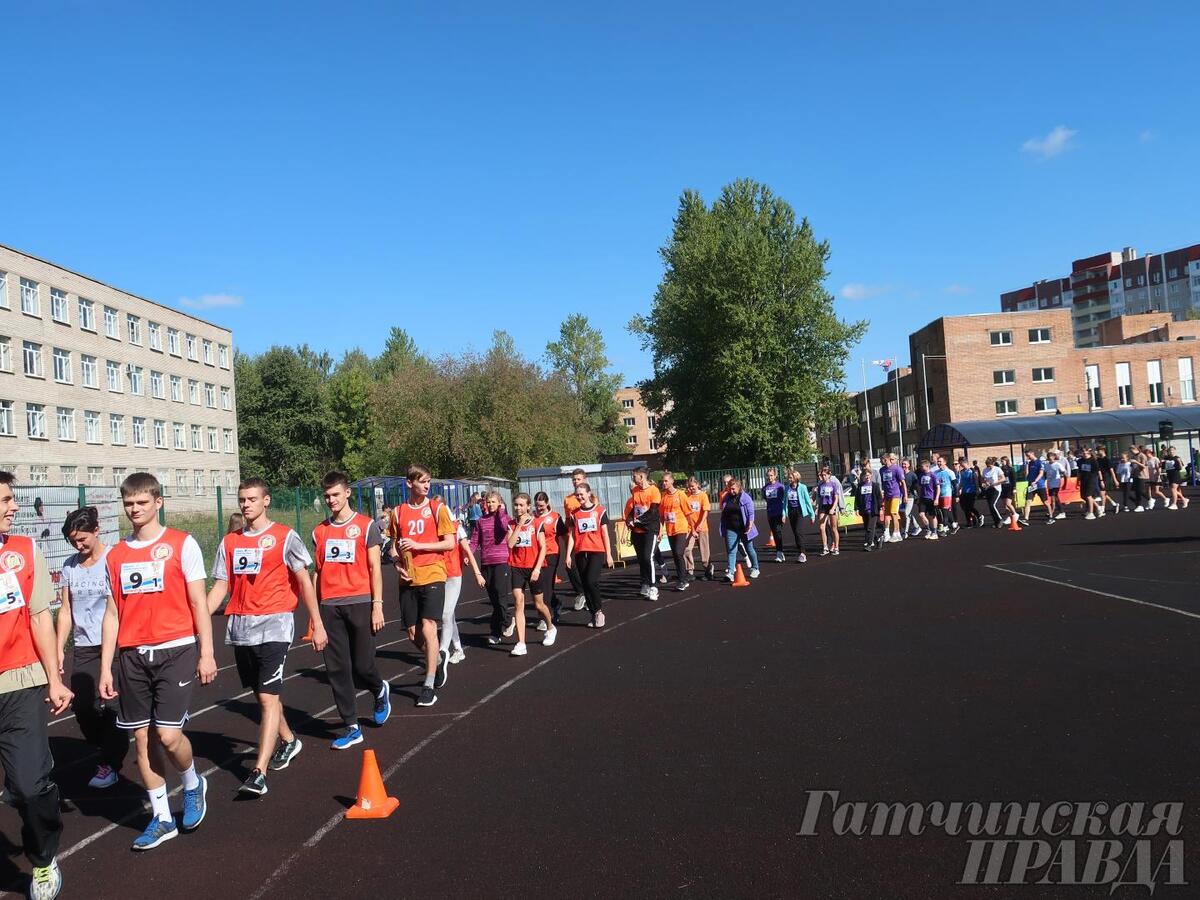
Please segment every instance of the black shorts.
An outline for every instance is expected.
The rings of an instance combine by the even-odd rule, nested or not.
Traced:
[[[132,730],[147,727],[152,724],[158,727],[182,728],[188,719],[192,689],[197,677],[198,646],[193,644],[140,653],[136,648],[123,648],[118,651],[118,667],[116,678],[118,712],[117,727]]]
[[[527,594],[531,593],[533,585],[532,578],[532,569],[528,568],[510,567],[511,577],[511,590],[521,590]]]
[[[923,498],[921,500],[921,507],[924,514],[928,516],[932,515],[936,515],[937,502],[936,499]]]
[[[1001,499],[1011,499],[1014,495],[1014,487],[1011,483],[1006,481],[1001,487],[1001,494],[1000,492]]]
[[[1036,488],[1027,492],[1026,497],[1027,504],[1033,497],[1039,498],[1043,504],[1047,503],[1047,494],[1045,488]]]
[[[1047,489],[1050,498],[1057,500],[1061,488],[1057,486],[1055,487],[1050,487]]]
[[[439,581],[427,585],[402,587],[400,594],[400,600],[402,623],[406,628],[416,626],[420,620],[428,619],[440,622],[443,617],[445,598],[445,582]]]
[[[1099,489],[1098,484],[1093,478],[1083,481],[1080,489],[1081,497],[1084,499],[1099,497]]]
[[[534,593],[545,598],[553,596],[559,556],[555,554],[548,554],[545,559],[543,567],[539,574],[539,578],[533,589]]]
[[[279,694],[282,686],[288,646],[288,642],[272,641],[256,645],[235,645],[233,649],[238,673],[243,687],[251,689],[258,694]]]

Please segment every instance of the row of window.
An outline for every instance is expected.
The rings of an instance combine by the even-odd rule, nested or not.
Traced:
[[[1164,388],[1162,364],[1160,360],[1151,360],[1146,363],[1146,378],[1149,404],[1156,405],[1164,403]],[[1180,402],[1194,402],[1196,398],[1193,361],[1189,356],[1177,359]],[[1115,364],[1115,378],[1117,390],[1118,407],[1130,407],[1134,405],[1130,363],[1124,362]],[[1085,377],[1090,409],[1095,410],[1104,408],[1099,365],[1085,366]]]
[[[652,431],[656,429],[657,425],[657,416],[647,416],[647,428]],[[635,427],[635,417],[625,417],[623,420],[623,425],[630,428]]]
[[[1019,407],[1017,399],[1006,399],[995,401],[996,416],[1007,416],[1019,414]],[[1058,409],[1056,396],[1034,397],[1034,412],[1052,412]]]
[[[130,394],[145,395],[145,371],[143,367],[125,363],[123,379],[121,363],[105,359],[106,390],[115,393],[124,393],[127,380]],[[169,381],[171,400],[183,403],[183,377],[176,375],[166,375],[152,369],[149,373],[149,386],[150,396],[157,399],[166,399],[166,387]],[[45,378],[44,351],[43,345],[30,341],[22,341],[23,372],[28,377]],[[74,384],[74,369],[71,351],[51,347],[52,377],[59,384]],[[204,405],[216,410],[219,389],[221,409],[232,411],[232,388],[203,383]],[[83,387],[99,389],[99,360],[94,356],[80,353],[80,383]],[[0,335],[0,371],[12,372],[11,339]],[[188,378],[187,383],[189,403],[200,405],[201,382]]]
[[[228,346],[185,332],[182,336],[178,329],[164,326],[157,322],[146,320],[146,338],[150,350],[164,352],[164,332],[166,353],[182,358],[182,348],[186,348],[186,355],[189,360],[230,369],[230,350]],[[21,276],[19,283],[21,312],[27,315],[41,317],[41,284]],[[66,292],[51,287],[50,292],[50,315],[54,322],[71,325],[71,311]],[[76,306],[78,323],[82,330],[98,333],[96,304],[91,300],[78,296]],[[104,334],[110,339],[122,341],[122,331],[119,311],[113,307],[101,305]],[[143,321],[141,317],[126,312],[124,334],[128,343],[140,347],[143,343]],[[9,309],[7,285],[8,273],[0,270],[0,308]]]
[[[1028,329],[1028,344],[1042,344],[1051,342],[1051,328],[1045,327]],[[991,346],[1011,346],[1013,342],[1013,332],[1009,330],[998,330],[989,332]]]
[[[176,469],[159,469],[156,475],[167,494],[177,496],[205,496],[210,485],[213,492],[220,489],[231,493],[235,491],[238,483],[237,473],[231,470]],[[87,482],[81,481],[80,467],[73,465],[63,465],[59,467],[58,479],[53,484],[66,486],[82,484],[99,487],[109,484],[118,488],[129,473],[127,468],[115,466],[110,469],[110,480],[106,480],[104,466],[86,466],[83,473]],[[18,477],[19,482],[33,486],[51,485],[50,466],[42,464],[28,465],[28,478],[22,476],[14,465],[0,463],[0,470],[11,472]]]
[[[656,436],[650,436],[648,439],[648,449],[651,451],[657,451],[659,446]],[[634,448],[638,442],[636,435],[629,435],[627,438],[627,445]]]
[[[130,443],[135,447],[200,451],[234,453],[234,433],[231,429],[172,422],[169,433],[167,420],[133,416],[127,441],[126,416],[116,413],[107,413],[109,443],[114,446],[124,446]],[[48,413],[45,404],[25,403],[26,436],[31,439],[49,440]],[[77,442],[76,409],[69,407],[57,406],[55,412],[58,441]],[[88,444],[99,445],[103,443],[104,414],[91,410],[83,410],[83,441]],[[14,401],[0,399],[0,436],[17,437]]]
[[[1031,371],[1033,383],[1040,383],[1053,382],[1055,378],[1055,371],[1053,367],[1034,367]],[[993,370],[993,385],[1011,385],[1016,383],[1016,371],[1012,369]]]

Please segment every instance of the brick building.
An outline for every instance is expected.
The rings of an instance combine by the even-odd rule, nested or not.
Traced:
[[[637,457],[665,454],[666,444],[658,441],[656,434],[657,417],[645,408],[642,402],[640,392],[636,388],[626,386],[616,391],[614,397],[621,410],[621,422],[628,430],[626,441],[628,448],[626,456]]]
[[[1196,402],[1195,364],[1199,349],[1200,322],[1175,322],[1170,313],[1123,316],[1096,327],[1105,346],[1078,348],[1074,345],[1072,311],[1063,308],[940,318],[909,336],[911,366],[891,372],[886,383],[851,396],[857,415],[819,436],[820,453],[846,468],[859,458],[886,448],[912,457],[923,434],[934,424],[1012,416],[1042,415],[1124,408],[1163,408]],[[982,456],[992,449],[1008,453],[1007,448],[977,448]]]

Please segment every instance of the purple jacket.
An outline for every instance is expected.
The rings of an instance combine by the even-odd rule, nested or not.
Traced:
[[[502,506],[495,514],[486,513],[479,519],[471,534],[470,542],[472,549],[481,565],[508,564],[509,550],[507,543],[507,533],[511,519]]]
[[[742,491],[738,496],[743,525],[743,535],[748,540],[752,540],[758,536],[758,532],[755,522],[755,511],[753,501],[747,491]],[[720,526],[720,532],[724,537],[727,529],[722,515]],[[734,501],[733,495],[726,496],[725,505],[728,509]]]

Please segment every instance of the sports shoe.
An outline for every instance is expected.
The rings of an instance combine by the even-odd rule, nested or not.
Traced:
[[[508,623],[502,631],[503,637],[512,637],[514,633],[515,629],[515,619],[508,621]]]
[[[707,568],[706,572],[706,576],[709,581],[715,580],[715,564],[710,563]]]
[[[153,816],[145,829],[133,842],[132,849],[136,851],[144,851],[152,849],[164,842],[178,836],[179,831],[174,820],[163,820]]]
[[[757,568],[752,568],[750,571],[749,576],[752,579],[757,579],[760,575],[760,570]]]
[[[782,563],[786,561],[785,556],[783,552],[777,552],[775,559],[775,563]]]
[[[207,779],[200,775],[198,786],[191,790],[182,790],[183,804],[183,811],[180,824],[181,829],[186,832],[196,829],[202,822],[205,817],[207,808],[206,803]]]
[[[648,594],[650,587],[646,585],[641,585],[639,589],[639,595],[644,598],[648,596]]]
[[[448,675],[449,653],[445,650],[439,650],[438,662],[435,674],[435,688],[440,688],[445,685]]]
[[[540,632],[545,632],[548,628],[547,624],[545,620],[539,620],[536,630]]]
[[[1148,503],[1147,506],[1149,510],[1153,510],[1157,502],[1157,498],[1151,498]]]
[[[935,532],[930,532],[927,536],[929,540],[939,540],[939,535]]]
[[[1190,503],[1190,499],[1184,496],[1181,501],[1182,503],[1182,509],[1186,509]]]
[[[345,750],[363,741],[363,737],[361,729],[356,725],[348,727],[344,734],[332,741],[331,745],[332,749],[339,750]]]
[[[1104,506],[1101,506],[1097,515],[1098,518],[1103,518],[1106,514],[1106,510]]]
[[[653,602],[658,600],[658,587],[651,586],[646,597],[647,600]]]
[[[417,707],[429,707],[434,705],[437,701],[437,695],[432,687],[423,686],[420,694],[416,702]]]
[[[730,583],[734,582],[734,575],[730,572],[726,572],[723,580]]]
[[[604,627],[605,623],[605,619],[603,611],[598,611],[593,617],[592,621],[589,623],[589,627],[598,628]]]
[[[840,555],[840,551],[839,548],[834,547],[831,551],[831,555],[836,556]]]
[[[573,607],[575,611],[580,611],[586,608],[586,597],[582,593],[576,597]]]
[[[547,631],[542,643],[544,647],[549,647],[553,646],[557,638],[557,628],[552,628]]]
[[[1083,518],[1086,520],[1094,520],[1098,517],[1089,511]]]
[[[271,758],[268,765],[269,769],[275,771],[286,769],[303,748],[303,744],[297,736],[292,741],[288,742],[281,741]]]
[[[957,522],[951,525],[951,533],[956,533],[960,530],[960,526]],[[1024,524],[1027,526],[1029,523],[1026,521]]]
[[[498,636],[489,635],[487,639],[487,643],[493,646],[501,644],[502,638]]]
[[[242,793],[258,796],[264,796],[268,791],[268,789],[264,775],[260,769],[254,769],[241,785],[238,790]]]
[[[88,782],[89,787],[95,789],[106,789],[111,787],[116,784],[119,779],[118,773],[110,766],[106,764],[101,764],[97,769],[94,775]]]
[[[869,542],[865,542],[863,548],[865,552],[872,552],[874,546]]]
[[[677,587],[677,591],[682,592],[686,590],[690,585],[691,581],[690,580],[684,580],[680,582]]]
[[[1055,519],[1052,517],[1047,520],[1046,524],[1051,525],[1055,524]]]
[[[668,582],[668,578],[666,574],[660,574],[658,578],[658,584],[665,584]]]
[[[510,656],[523,656],[527,655],[527,648],[526,643],[518,641],[513,647],[510,652]]]
[[[1132,510],[1136,513],[1141,513],[1145,511],[1145,508],[1140,505],[1136,507]]]
[[[373,714],[373,721],[376,726],[381,726],[386,723],[391,713],[390,690],[390,684],[385,681],[380,692],[375,699]]]
[[[464,650],[460,647],[455,649],[448,659],[451,664],[457,664],[465,661],[466,656]]]
[[[1056,520],[1063,520],[1067,518],[1066,512],[1059,512],[1055,517]]]
[[[1001,524],[1005,526],[1009,526],[1011,519],[1011,517],[1006,517],[1001,520]]]
[[[1169,510],[1177,510],[1179,507],[1174,503],[1170,503],[1172,504],[1168,504],[1165,508]]]
[[[799,563],[807,563],[807,558],[805,554],[801,553],[796,561]]]
[[[60,895],[62,884],[62,878],[60,869],[56,860],[52,860],[48,866],[33,868],[29,894],[30,900],[53,900]]]

